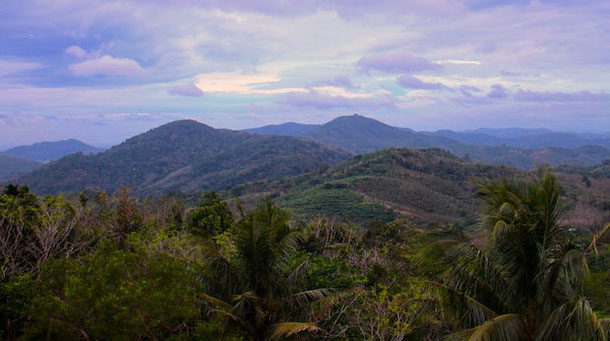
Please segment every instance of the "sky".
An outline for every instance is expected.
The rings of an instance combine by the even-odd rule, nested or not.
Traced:
[[[421,130],[453,129],[462,130],[484,127],[542,127],[560,131],[610,132],[610,1],[562,0],[557,1],[355,0],[172,0],[55,0],[51,1],[5,0],[0,2],[0,147],[71,138],[106,147],[169,121],[188,118],[219,128],[241,129],[285,122],[322,123],[341,115],[359,113],[392,125]]]

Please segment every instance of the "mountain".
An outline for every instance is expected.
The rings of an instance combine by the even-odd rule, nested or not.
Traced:
[[[101,149],[88,145],[80,141],[73,139],[69,139],[67,140],[35,143],[31,145],[14,147],[6,151],[5,153],[25,159],[42,162],[47,162],[56,160],[66,155],[77,153],[91,154],[101,151]]]
[[[269,125],[257,128],[248,129],[244,130],[252,134],[267,135],[276,135],[297,136],[301,136],[314,130],[321,126],[320,125],[304,124],[297,123],[293,122],[290,122],[277,125]]]
[[[420,132],[420,134],[424,134],[432,136],[441,136],[458,142],[462,144],[475,145],[480,145],[499,146],[507,143],[505,143],[504,139],[495,136],[482,133],[472,132],[457,132],[450,130],[441,130],[434,132]]]
[[[441,130],[434,132],[416,132],[407,128],[396,128],[373,119],[358,115],[339,117],[304,134],[302,136],[327,145],[335,146],[354,153],[365,153],[393,147],[426,148],[442,148],[460,156],[466,156],[479,161],[497,164],[504,164],[525,169],[548,163],[552,165],[567,164],[582,164],[588,166],[598,164],[610,157],[610,149],[605,148],[606,142],[610,145],[610,141],[600,137],[590,139],[570,133],[557,133],[542,129],[525,129],[517,128],[495,129],[481,129],[469,132],[456,132],[449,130]],[[266,130],[271,134],[274,130]]]
[[[41,163],[34,161],[24,159],[11,155],[3,153],[0,153],[0,182],[9,180],[23,174],[33,170],[41,166]]]
[[[553,165],[572,165],[593,166],[601,163],[610,158],[610,149],[605,148],[598,146],[586,146],[575,148],[558,148],[524,149],[516,148],[504,145],[500,146],[455,145],[447,148],[451,152],[459,156],[466,157],[492,164],[500,164],[507,165],[523,169],[529,169],[546,164]]]
[[[587,135],[575,133],[558,132],[554,132],[543,129],[530,129],[509,128],[505,129],[479,129],[474,131],[460,132],[456,132],[449,130],[441,130],[434,132],[422,132],[429,135],[446,137],[465,144],[493,146],[499,146],[504,145],[517,148],[529,149],[558,148],[577,148],[590,145],[601,146],[606,148],[610,148],[610,139],[599,135]]]
[[[264,136],[229,130],[215,129],[192,120],[172,122],[131,138],[121,144],[103,152],[91,155],[77,154],[70,155],[46,165],[35,171],[20,178],[18,182],[28,184],[35,191],[41,194],[80,191],[90,187],[113,191],[121,186],[128,185],[138,194],[153,194],[178,190],[189,192],[216,190],[257,179],[272,179],[298,174],[346,159],[349,155],[345,152],[328,148],[312,141],[305,141],[286,136]]]
[[[526,136],[547,134],[553,132],[551,130],[542,128],[536,128],[532,129],[524,128],[510,127],[512,128],[481,128],[473,130],[466,130],[461,133],[471,133],[488,135],[501,138],[510,138]]]
[[[338,147],[354,153],[364,153],[392,147],[402,147],[419,148],[440,147],[455,144],[456,142],[440,136],[432,136],[416,133],[406,130],[390,126],[373,119],[358,115],[353,115],[349,116],[341,116],[304,135],[310,138],[321,143]]]

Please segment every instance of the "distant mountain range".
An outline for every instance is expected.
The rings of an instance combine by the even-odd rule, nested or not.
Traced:
[[[338,147],[357,154],[370,152],[392,147],[427,148],[441,148],[452,152],[460,156],[466,156],[484,162],[505,164],[521,168],[530,168],[537,165],[547,163],[554,165],[565,164],[596,165],[610,158],[610,138],[599,135],[587,136],[569,133],[559,133],[544,129],[527,129],[517,128],[495,129],[482,129],[464,132],[456,132],[449,130],[442,130],[434,132],[416,132],[407,128],[393,127],[373,119],[358,115],[339,117],[325,124],[317,126],[292,123],[288,126],[283,125],[269,126],[248,130],[254,133],[289,135],[305,137],[321,143]]]
[[[440,131],[434,132],[416,132],[407,128],[397,128],[360,115],[339,117],[323,125],[305,125],[289,123],[252,129],[248,132],[216,129],[191,120],[175,121],[131,138],[104,152],[75,140],[36,144],[31,146],[13,148],[9,152],[38,160],[50,160],[78,148],[79,153],[64,156],[41,167],[37,162],[24,162],[26,158],[0,158],[0,182],[10,179],[27,184],[40,194],[80,191],[90,187],[112,191],[123,185],[131,186],[138,194],[164,193],[176,190],[191,192],[224,189],[256,180],[272,180],[301,174],[333,164],[355,155],[373,152],[389,148],[404,147],[420,149],[435,148],[443,149],[465,159],[526,169],[543,164],[585,166],[595,166],[610,158],[610,149],[603,146],[607,139],[602,136],[580,136],[576,134],[556,133],[541,129],[483,129],[467,132]],[[542,148],[528,148],[528,146],[549,146]]]
[[[392,142],[372,143],[365,150],[375,145],[399,146],[403,145],[418,148],[418,144],[440,146],[448,141],[430,139],[426,140],[422,136],[435,137],[442,137],[465,144],[491,146],[505,146],[528,149],[537,149],[553,147],[558,148],[576,148],[589,145],[595,145],[610,148],[610,136],[606,134],[595,134],[560,132],[556,132],[546,129],[506,128],[484,128],[464,131],[440,130],[433,132],[417,132],[409,128],[393,127],[360,115],[339,117],[323,125],[298,124],[293,122],[277,125],[272,125],[245,130],[252,133],[261,134],[301,136],[310,136],[317,140],[325,133],[331,132],[337,134],[335,129],[340,127],[344,133],[350,130],[357,135],[365,133],[371,136],[382,137],[384,133],[389,133],[388,139]],[[403,136],[399,136],[396,131],[410,134]],[[412,136],[417,134],[419,138]],[[403,142],[408,139],[412,141]]]
[[[39,162],[24,159],[11,155],[3,153],[0,153],[0,182],[9,180],[18,176],[24,174],[33,170],[43,165]]]
[[[195,121],[185,120],[172,122],[131,138],[121,144],[110,149],[93,155],[74,154],[50,163],[18,179],[18,182],[28,184],[37,193],[73,192],[91,188],[113,191],[122,186],[129,186],[138,194],[153,194],[178,190],[188,192],[216,190],[259,179],[273,179],[298,174],[341,161],[349,157],[347,152],[327,147],[315,142],[287,136],[264,136],[229,130],[215,129]]]
[[[73,139],[49,142],[42,142],[29,145],[15,147],[5,151],[4,153],[28,160],[40,162],[49,162],[70,154],[79,153],[90,154],[100,152],[102,149],[88,145],[80,141]]]
[[[310,124],[303,124],[292,122],[282,123],[284,124],[274,125],[269,125],[258,128],[248,129],[244,130],[252,134],[267,135],[276,135],[297,136],[301,136],[306,134],[320,127],[320,125]]]

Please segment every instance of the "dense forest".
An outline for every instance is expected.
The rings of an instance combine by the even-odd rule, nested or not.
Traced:
[[[605,340],[610,337],[610,224],[601,224],[593,230],[574,228],[565,215],[570,206],[569,192],[561,188],[557,175],[543,170],[520,178],[509,171],[492,179],[481,179],[473,189],[478,206],[476,222],[467,229],[455,225],[455,220],[444,223],[413,222],[407,215],[387,216],[385,220],[339,219],[323,215],[294,214],[268,197],[246,206],[238,199],[224,199],[213,191],[197,197],[178,194],[138,198],[125,186],[111,193],[90,190],[66,196],[36,196],[25,186],[7,185],[0,194],[0,334],[3,339],[113,340],[176,339],[266,340],[271,339],[385,340],[458,339],[489,340]],[[341,166],[346,177],[354,167],[365,167],[371,176],[383,174],[387,169],[373,169],[366,158],[386,157],[402,164],[401,172],[416,166],[416,154],[395,151],[349,162]],[[436,169],[448,181],[462,181],[459,170],[478,165],[463,165],[447,178],[448,170]],[[427,157],[446,158],[440,151]],[[481,174],[496,168],[479,168]]]

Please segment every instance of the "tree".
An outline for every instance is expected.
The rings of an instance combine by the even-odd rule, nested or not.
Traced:
[[[221,233],[227,230],[233,223],[233,216],[226,202],[222,201],[218,195],[214,192],[210,192],[205,194],[203,201],[194,209],[189,212],[188,217],[188,226],[190,231],[195,234],[203,236],[213,236]]]
[[[433,258],[440,262],[435,281],[428,282],[427,286],[436,292],[444,315],[456,328],[466,328],[456,335],[476,340],[605,340],[608,336],[609,320],[597,318],[587,300],[582,294],[583,280],[588,273],[587,252],[594,247],[581,248],[570,240],[568,229],[560,223],[562,208],[560,190],[554,175],[546,173],[537,181],[531,183],[504,180],[482,185],[479,192],[484,204],[484,213],[481,220],[483,231],[489,235],[490,243],[489,247],[478,247],[458,233],[447,234],[421,251],[420,258]],[[596,237],[597,242],[602,238],[601,234]]]
[[[301,234],[288,224],[288,214],[267,200],[253,212],[243,215],[231,231],[234,245],[230,248],[212,247],[207,248],[207,265],[203,274],[206,289],[209,295],[204,295],[212,312],[225,317],[236,325],[253,340],[262,340],[293,335],[302,332],[314,332],[320,330],[311,320],[310,309],[312,303],[330,295],[331,289],[305,289],[302,279],[306,262],[294,267],[290,267],[290,256],[296,249]]]

